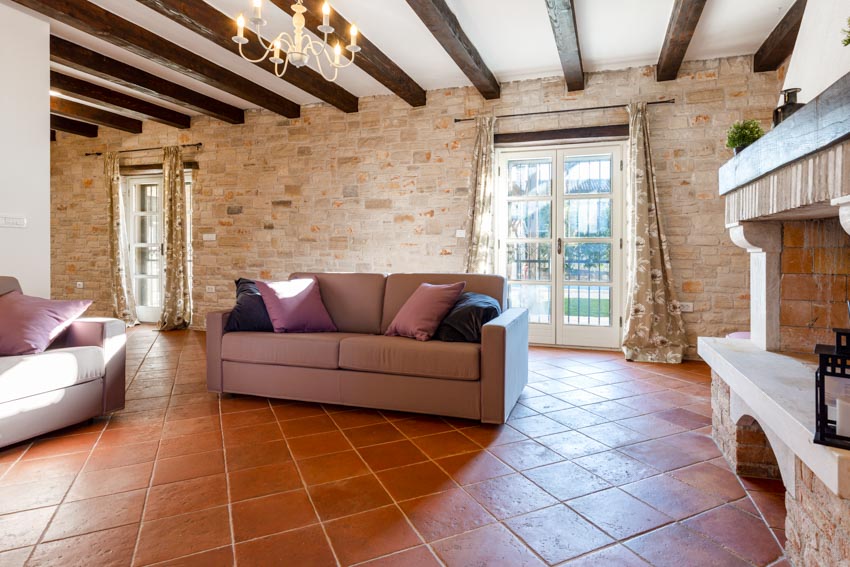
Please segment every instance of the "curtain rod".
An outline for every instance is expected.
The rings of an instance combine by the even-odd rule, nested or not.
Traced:
[[[533,116],[542,115],[567,113],[584,111],[599,110],[618,108],[622,108],[627,106],[627,104],[618,104],[612,105],[580,108],[560,110],[513,114],[501,115],[496,116],[496,118],[507,118]],[[648,105],[661,104],[674,104],[676,98],[658,101],[651,101],[647,102]],[[455,118],[453,122],[457,123],[461,122],[472,121],[477,118]]]
[[[125,153],[163,149],[163,145],[159,147],[154,147],[122,150],[115,153]],[[196,147],[200,148],[204,145],[201,143],[196,143],[192,144],[183,144],[179,147]],[[88,152],[83,155],[88,156],[99,156],[103,155],[103,152]]]

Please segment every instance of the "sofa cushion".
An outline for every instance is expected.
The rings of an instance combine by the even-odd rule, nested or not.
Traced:
[[[497,275],[471,274],[452,274],[390,274],[386,279],[382,319],[380,333],[385,333],[398,312],[421,283],[440,284],[449,284],[461,281],[466,283],[464,291],[485,294],[496,299],[503,308],[505,303],[505,278]]]
[[[363,273],[292,273],[291,279],[313,277],[319,281],[323,302],[339,332],[378,334],[383,332],[381,325],[382,308],[384,300],[384,291],[386,278],[385,274]]]
[[[39,353],[43,351],[77,318],[91,305],[92,300],[53,300],[24,295],[14,290],[0,297],[0,355],[19,355]]]
[[[458,282],[453,284],[438,285],[423,283],[410,297],[393,320],[385,334],[389,336],[400,336],[413,338],[424,342],[431,338],[443,319],[452,308],[465,287],[465,282]]]
[[[302,278],[278,282],[267,282],[259,281],[255,282],[260,293],[276,333],[292,333],[337,332],[336,328],[322,301],[321,293],[318,282],[315,278]]]
[[[0,403],[11,401],[84,383],[100,378],[105,374],[105,362],[102,348],[93,346],[85,346],[51,350],[36,354],[0,357]]]
[[[242,278],[235,280],[236,288],[236,303],[226,320],[224,332],[247,332],[252,331],[273,332],[274,329],[261,294],[253,280]]]
[[[221,359],[230,361],[329,369],[338,369],[339,345],[341,340],[359,335],[348,333],[285,333],[242,332],[224,334],[222,338]]]
[[[339,365],[343,369],[457,380],[478,380],[480,375],[480,345],[469,343],[446,343],[438,341],[419,341],[403,337],[379,336],[360,336],[343,339],[340,344]]]

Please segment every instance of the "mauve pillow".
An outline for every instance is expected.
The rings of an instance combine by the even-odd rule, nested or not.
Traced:
[[[314,278],[304,278],[278,282],[267,282],[257,281],[256,285],[260,292],[275,332],[335,332],[337,329],[322,301],[318,281]]]
[[[43,352],[58,335],[63,331],[91,305],[91,300],[53,300],[27,296],[16,290],[0,296],[0,356],[30,354]]]
[[[459,299],[440,325],[434,335],[433,339],[448,342],[463,342],[480,343],[483,325],[501,315],[501,308],[499,302],[487,295],[469,292],[461,294]]]
[[[265,304],[256,284],[253,280],[242,278],[235,280],[236,286],[236,304],[229,315],[223,331],[228,332],[252,331],[265,332],[273,332],[274,328],[268,314]]]
[[[397,313],[385,334],[389,336],[401,336],[413,338],[424,342],[431,338],[445,316],[450,311],[465,288],[466,282],[459,282],[452,284],[433,285],[426,283],[421,284],[414,292]]]

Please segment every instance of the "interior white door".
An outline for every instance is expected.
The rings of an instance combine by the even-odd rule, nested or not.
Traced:
[[[530,321],[529,338],[531,343],[618,349],[620,345],[622,292],[622,143],[572,145],[531,149],[503,149],[499,151],[497,178],[498,263],[500,271],[508,278],[508,305],[528,308]]]

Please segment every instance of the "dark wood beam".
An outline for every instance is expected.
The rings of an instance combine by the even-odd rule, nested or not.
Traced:
[[[56,130],[52,129],[50,131],[50,141],[55,143],[57,134],[56,135]]]
[[[567,86],[570,92],[584,90],[584,77],[580,46],[577,31],[575,10],[573,0],[546,0],[547,8],[551,25],[553,31]]]
[[[300,107],[293,102],[224,68],[219,66],[196,54],[106,10],[85,0],[13,0],[19,4],[48,17],[106,41],[208,85],[290,118],[297,118],[300,114]]]
[[[50,112],[53,114],[113,128],[134,134],[142,133],[142,122],[138,120],[55,96],[50,97]]]
[[[361,33],[358,37],[357,43],[361,48],[354,59],[353,63],[409,104],[415,107],[426,105],[426,91],[421,87],[394,62]],[[331,10],[330,25],[336,29],[328,38],[329,45],[333,45],[338,42],[343,46],[348,45],[350,38],[349,31],[352,24],[335,10]],[[322,24],[321,9],[324,0],[304,0],[303,4],[309,10],[305,13],[306,27],[322,38],[322,34],[316,29]],[[271,0],[272,3],[282,10],[292,15],[292,0]],[[344,49],[343,54],[348,54]]]
[[[775,71],[793,51],[805,9],[807,4],[807,0],[797,0],[791,7],[779,23],[772,31],[754,55],[754,72]]]
[[[155,121],[181,129],[190,128],[192,117],[116,91],[51,70],[50,79],[51,89],[76,99],[97,104],[120,111],[127,111],[150,118]]]
[[[84,137],[95,138],[98,136],[98,126],[60,116],[50,115],[50,126],[52,130],[64,132]]]
[[[494,135],[494,143],[499,144],[532,142],[553,141],[572,139],[585,139],[621,137],[629,137],[629,124],[616,124],[615,125],[583,127],[531,132],[503,133]]]
[[[240,47],[230,39],[236,34],[236,26],[234,21],[202,0],[136,0],[142,4],[179,23],[188,29],[225,48],[237,55]],[[290,65],[282,79],[345,112],[358,112],[358,99],[339,85],[326,80],[317,72],[308,67],[298,68]],[[254,60],[264,53],[258,46],[257,36],[246,28],[245,36],[250,42],[244,49],[246,54]],[[267,60],[256,64],[269,72],[274,72],[274,64]]]
[[[706,3],[706,0],[675,0],[673,8],[656,69],[656,77],[657,81],[675,80]]]
[[[414,11],[459,67],[479,91],[485,99],[498,99],[500,95],[500,85],[493,74],[486,65],[475,47],[462,29],[456,17],[444,0],[407,0],[408,4]]]
[[[161,78],[155,75],[139,70],[132,66],[99,54],[93,51],[52,35],[50,41],[50,56],[52,61],[66,66],[110,81],[157,98],[218,119],[233,124],[244,124],[244,111],[234,106],[222,102]]]

